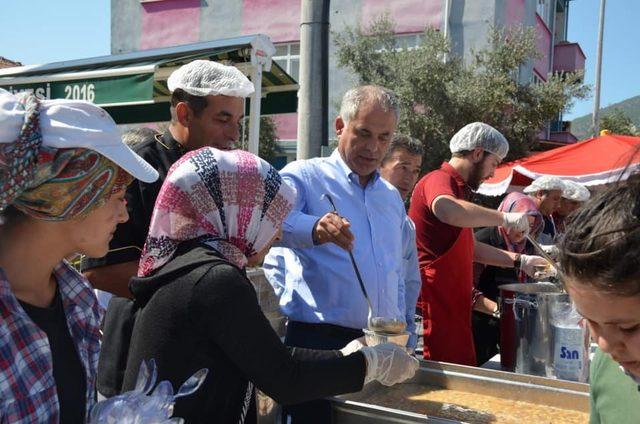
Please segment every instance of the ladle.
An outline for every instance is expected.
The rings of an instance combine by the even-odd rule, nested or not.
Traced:
[[[544,250],[539,244],[531,235],[527,234],[526,238],[534,247],[540,254],[549,264],[551,266],[556,270],[558,279],[562,280],[562,273],[556,263]]]
[[[372,305],[353,255],[349,249],[348,251],[349,256],[362,292],[366,300],[368,307],[368,329],[375,332],[396,334],[404,331],[406,324],[398,319],[391,319],[383,317],[373,317],[373,310]],[[335,213],[340,216],[334,203],[332,197],[328,194],[324,194],[323,197],[327,199],[331,205]]]

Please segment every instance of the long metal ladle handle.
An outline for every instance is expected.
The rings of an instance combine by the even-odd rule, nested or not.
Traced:
[[[367,302],[370,311],[372,311],[372,306],[364,284],[360,273],[356,263],[353,255],[351,251],[348,251],[349,256],[355,272],[362,292]],[[334,212],[340,216],[334,203],[332,198],[329,194],[324,195],[330,203],[332,207]]]
[[[556,263],[544,250],[531,235],[527,234],[526,238],[534,247],[547,262],[556,270],[558,278],[562,279],[562,272],[558,267]]]

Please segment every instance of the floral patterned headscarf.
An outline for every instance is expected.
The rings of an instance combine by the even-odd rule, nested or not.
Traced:
[[[535,238],[543,227],[543,219],[541,214],[538,210],[536,203],[530,196],[517,192],[512,192],[505,197],[497,209],[502,212],[519,212],[524,213],[535,218],[530,234]],[[523,253],[526,243],[526,238],[518,243],[513,242],[508,235],[508,230],[501,226],[500,225],[499,231],[503,238],[509,251],[519,253]]]
[[[138,276],[148,276],[170,260],[181,242],[197,239],[214,249],[230,262],[240,268],[246,266],[248,257],[264,249],[273,238],[293,206],[295,199],[295,190],[283,182],[277,171],[265,161],[250,153],[240,150],[224,151],[206,147],[186,154],[172,166],[157,198],[148,235],[139,265]]]
[[[33,94],[21,96],[19,104],[26,112],[18,139],[10,143],[0,143],[0,211],[10,205],[27,215],[42,220],[60,221],[84,216],[107,201],[112,194],[125,188],[133,179],[126,171],[102,155],[92,150],[81,148],[60,149],[44,146],[40,125],[40,101]]]

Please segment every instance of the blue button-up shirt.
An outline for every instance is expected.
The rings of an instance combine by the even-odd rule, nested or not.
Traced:
[[[417,341],[418,336],[416,332],[415,318],[416,306],[421,288],[421,280],[418,263],[415,225],[411,219],[407,216],[407,223],[404,227],[403,242],[404,286],[405,291],[403,296],[405,304],[404,309],[406,313],[407,330],[411,333],[407,346],[416,349]]]
[[[372,303],[374,316],[406,319],[409,315],[406,299],[405,276],[407,266],[404,255],[404,237],[411,231],[403,203],[397,190],[376,172],[364,189],[360,184],[358,176],[348,167],[336,149],[330,157],[292,162],[281,171],[282,178],[297,190],[296,205],[283,224],[283,237],[279,247],[271,250],[264,263],[265,274],[279,296],[281,309],[291,320],[309,323],[329,323],[351,328],[366,328],[368,309],[347,252],[333,243],[314,245],[311,233],[317,221],[332,209],[330,203],[321,196],[327,193],[331,195],[341,216],[349,220],[355,239],[353,253]],[[409,324],[413,325],[414,301]]]

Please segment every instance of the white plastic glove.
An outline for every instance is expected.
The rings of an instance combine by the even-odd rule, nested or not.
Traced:
[[[386,343],[373,346],[364,346],[360,351],[365,355],[367,368],[364,385],[376,379],[383,385],[390,386],[404,381],[414,376],[415,373],[419,367],[419,361],[415,358],[407,353],[405,348],[391,343]]]
[[[365,345],[366,347],[364,335],[363,337],[356,339],[353,340],[340,350],[343,356],[347,356],[362,349]]]
[[[529,230],[529,222],[528,217],[525,213],[515,212],[504,212],[503,215],[503,227],[507,229],[513,228],[518,231],[528,234]]]
[[[525,272],[529,276],[533,278],[539,279],[546,278],[550,277],[555,271],[544,258],[534,255],[524,255],[524,254],[520,256],[521,267],[520,265],[521,270]]]
[[[555,246],[557,245],[550,244],[552,245],[540,245],[543,251],[553,259],[556,259],[559,255],[559,249]]]

